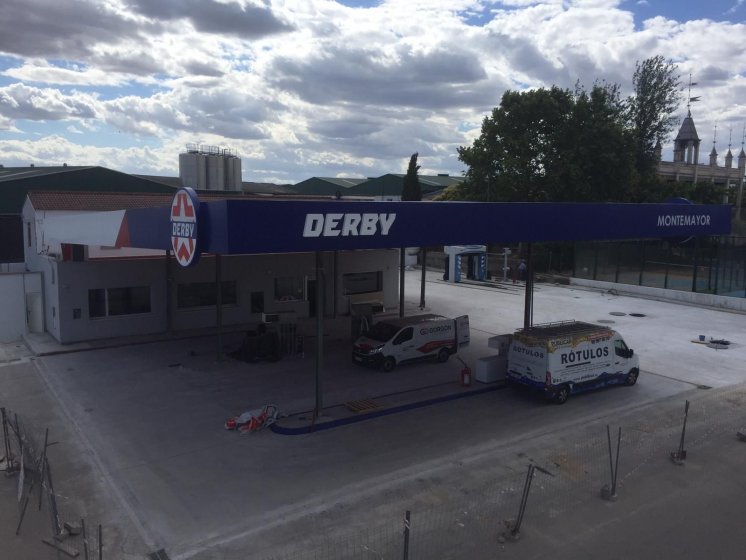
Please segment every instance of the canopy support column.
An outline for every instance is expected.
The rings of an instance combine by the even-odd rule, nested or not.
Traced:
[[[314,420],[320,418],[323,408],[322,381],[321,375],[322,371],[323,335],[323,315],[325,307],[324,302],[323,275],[323,270],[322,253],[318,251],[315,254],[315,268],[316,280],[315,284],[316,296],[316,348],[315,371],[315,397]]]
[[[526,252],[526,277],[525,292],[524,315],[524,329],[527,329],[531,327],[533,323],[533,287],[534,273],[532,259],[532,244],[528,242]]]
[[[400,250],[400,265],[399,270],[400,274],[399,291],[399,316],[402,317],[404,316],[404,300],[405,260],[405,249],[403,246]]]
[[[223,360],[222,346],[222,328],[223,324],[222,315],[222,268],[221,255],[216,253],[215,258],[215,271],[216,293],[216,319],[217,341],[217,361],[219,362]]]
[[[422,310],[426,307],[425,300],[425,293],[426,273],[427,251],[426,247],[421,247],[421,282],[420,305],[420,309]]]

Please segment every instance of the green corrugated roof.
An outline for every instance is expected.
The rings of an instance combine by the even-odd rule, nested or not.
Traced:
[[[348,190],[349,194],[365,196],[401,196],[404,182],[405,174],[387,174],[376,178],[372,178],[365,182]],[[440,190],[448,186],[458,183],[463,182],[463,177],[457,177],[445,175],[438,175],[434,176],[424,175],[418,175],[420,187],[423,194]]]
[[[20,214],[28,191],[84,191],[107,192],[168,193],[174,193],[174,188],[161,183],[101,167],[81,167],[64,166],[60,167],[0,167],[0,214]]]
[[[325,177],[312,177],[308,179],[296,184],[292,188],[296,193],[308,195],[334,196],[338,190],[344,194],[348,194],[348,190],[368,180],[364,178]]]

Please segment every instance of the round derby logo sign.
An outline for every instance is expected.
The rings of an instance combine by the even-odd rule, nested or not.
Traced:
[[[184,267],[196,264],[199,257],[198,246],[198,224],[197,220],[199,205],[199,200],[193,189],[183,188],[178,191],[174,197],[171,207],[170,216],[172,249],[178,263]]]

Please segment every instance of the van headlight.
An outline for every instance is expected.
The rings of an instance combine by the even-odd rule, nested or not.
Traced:
[[[371,349],[370,354],[380,354],[383,348],[383,346],[381,346]]]

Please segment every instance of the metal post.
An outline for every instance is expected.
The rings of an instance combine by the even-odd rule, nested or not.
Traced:
[[[172,323],[172,280],[170,276],[170,271],[171,251],[166,249],[165,260],[165,269],[166,277],[165,275],[166,289],[166,328],[167,332],[171,332],[173,326]]]
[[[217,338],[217,361],[219,362],[223,360],[222,349],[222,270],[221,254],[215,254],[215,271],[216,293],[216,316]]]
[[[85,521],[84,519],[81,519],[81,532],[83,541],[84,555],[84,560],[89,560],[89,547],[86,530]]]
[[[689,408],[690,404],[688,400],[685,403],[685,407],[683,423],[681,435],[678,450],[671,452],[671,458],[674,463],[680,466],[683,465],[686,458],[687,453],[684,448],[685,434]]]
[[[314,420],[320,416],[323,408],[322,389],[321,370],[323,347],[323,315],[324,309],[323,292],[322,254],[318,250],[315,254],[316,274],[316,341],[315,382],[315,399]]]
[[[641,242],[641,258],[639,274],[638,281],[638,285],[642,286],[643,284],[644,273],[645,263],[645,241],[644,238]]]
[[[594,281],[597,279],[598,259],[598,245],[594,243],[593,245],[594,251],[593,274],[592,278]]]
[[[338,309],[338,284],[337,280],[338,272],[338,251],[333,251],[333,270],[331,275],[332,287],[333,300],[332,305],[332,315],[335,319],[337,317]]]
[[[618,466],[620,453],[621,435],[622,430],[620,425],[618,432],[617,444],[616,457],[612,485],[612,495],[616,495],[616,489],[618,474]]]
[[[520,534],[520,529],[522,522],[533,477],[535,468],[533,464],[529,464],[528,470],[525,482],[520,505],[518,515],[514,524],[510,531],[511,537],[518,538]]]
[[[40,489],[38,505],[38,510],[41,511],[43,493],[44,489],[44,480],[46,469],[46,455],[48,444],[48,435],[49,431],[48,427],[45,431],[45,437],[44,446],[41,458],[37,467],[38,472],[39,470]]]
[[[2,421],[6,466],[6,472],[8,473],[12,472],[13,468],[12,463],[12,454],[11,445],[9,440],[10,436],[8,428],[8,421],[5,407],[0,408],[0,412],[2,416]]]
[[[693,258],[693,267],[692,288],[692,292],[695,293],[697,292],[697,284],[698,262],[698,258],[699,238],[695,237],[694,253]]]
[[[18,446],[21,451],[23,450],[23,442],[19,425],[17,413],[14,413],[14,429],[18,443]]]
[[[524,328],[527,329],[532,325],[533,311],[532,305],[533,303],[533,276],[532,253],[532,244],[528,242],[526,252],[526,280],[525,289],[524,312]]]
[[[405,248],[401,247],[400,250],[400,271],[399,294],[399,316],[402,317],[404,316],[404,278],[405,268]]]
[[[617,249],[616,252],[616,260],[615,279],[615,283],[618,283],[619,281],[620,263],[622,251],[620,249],[621,245],[616,243],[615,248]]]
[[[619,427],[617,441],[616,460],[613,459],[612,452],[612,445],[609,426],[607,423],[607,437],[609,457],[611,481],[611,486],[609,489],[609,485],[604,485],[601,490],[601,497],[606,500],[611,501],[616,501],[617,497],[616,490],[621,437],[621,427]]]
[[[420,305],[420,309],[422,310],[426,307],[425,298],[426,272],[427,254],[427,250],[424,246],[421,250],[421,282]]]
[[[404,530],[404,551],[403,556],[404,560],[408,560],[409,556],[409,551],[410,529],[410,517],[411,513],[410,510],[407,510],[405,515]]]
[[[46,465],[46,470],[48,482],[48,493],[50,505],[50,513],[52,517],[53,528],[55,536],[61,534],[61,529],[56,501],[56,498],[53,483],[51,470],[47,459],[45,459]]]

